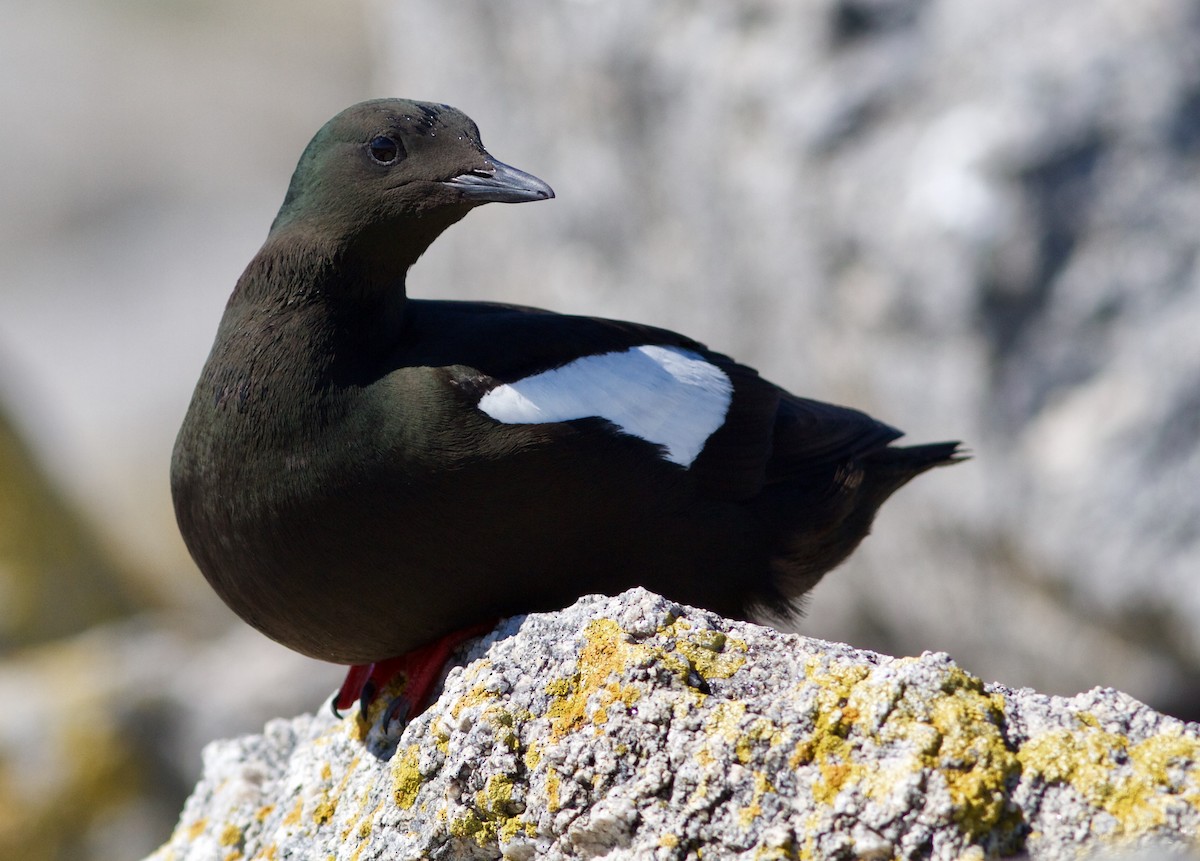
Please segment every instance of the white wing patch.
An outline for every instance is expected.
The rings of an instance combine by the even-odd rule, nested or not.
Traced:
[[[724,423],[734,389],[728,375],[695,352],[681,348],[647,345],[621,351],[583,357],[564,366],[496,387],[481,398],[479,408],[494,419],[505,424],[537,424],[593,417],[605,418],[626,433],[665,447],[667,460],[689,468],[709,437]]]

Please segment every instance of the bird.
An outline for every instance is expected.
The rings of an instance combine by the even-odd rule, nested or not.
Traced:
[[[408,270],[441,233],[481,204],[534,202],[555,197],[548,184],[489,155],[473,120],[446,104],[382,98],[351,106],[328,121],[304,149],[265,241],[236,283],[177,437],[171,461],[171,489],[179,528],[192,557],[217,594],[243,620],[277,642],[313,658],[352,666],[333,703],[336,712],[358,701],[364,712],[391,676],[409,677],[388,715],[407,721],[427,706],[441,668],[455,646],[507,616],[561,608],[586,593],[612,594],[636,586],[737,619],[793,614],[810,588],[858,547],[882,502],[917,474],[964,459],[959,441],[895,447],[900,431],[859,411],[793,395],[733,359],[681,334],[651,326],[505,304],[408,298]]]

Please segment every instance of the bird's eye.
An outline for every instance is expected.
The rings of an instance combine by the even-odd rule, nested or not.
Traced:
[[[371,158],[379,164],[390,165],[395,163],[403,158],[405,153],[399,142],[388,136],[381,135],[372,139],[368,145],[368,150]]]

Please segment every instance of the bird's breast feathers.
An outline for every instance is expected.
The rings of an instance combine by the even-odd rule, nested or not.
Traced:
[[[539,424],[594,417],[604,418],[626,433],[663,447],[665,459],[685,467],[690,467],[711,435],[724,424],[732,399],[733,385],[727,373],[694,351],[672,346],[644,345],[622,350],[581,357],[561,366],[492,388],[479,400],[479,408],[496,421],[507,424]]]

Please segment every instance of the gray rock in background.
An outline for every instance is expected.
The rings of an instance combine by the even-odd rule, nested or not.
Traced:
[[[500,299],[641,320],[688,332],[802,393],[859,406],[907,430],[914,441],[964,438],[977,456],[971,464],[924,477],[885,506],[877,530],[854,560],[817,589],[802,630],[898,653],[944,648],[983,676],[1065,692],[1105,682],[1193,716],[1200,712],[1200,278],[1200,9],[1195,2],[882,2],[636,2],[528,4],[507,0],[375,4],[387,26],[379,55],[388,91],[451,101],[476,118],[492,151],[552,182],[559,199],[540,208],[480,211],[439,241],[410,277],[410,292],[427,296]]]
[[[510,620],[470,650],[471,664],[451,670],[443,697],[401,734],[385,735],[377,722],[387,703],[372,709],[374,723],[324,714],[270,722],[263,734],[215,743],[205,751],[205,772],[170,839],[153,861],[204,861],[219,857],[356,859],[572,859],[999,858],[1024,850],[1032,861],[1069,860],[1106,848],[1195,849],[1200,822],[1200,727],[1163,716],[1117,691],[1097,689],[1067,700],[982,684],[940,653],[901,660],[727,620],[634,589],[617,598],[590,597],[563,611]]]
[[[0,395],[52,474],[139,563],[159,575],[155,587],[196,603],[183,584],[197,582],[176,533],[166,480],[171,445],[231,286],[265,236],[303,142],[314,124],[363,95],[370,68],[359,4],[304,0],[269,0],[251,5],[230,0],[182,0],[164,3],[49,1],[32,5],[6,4],[0,37],[0,146],[6,167],[0,176]]]
[[[0,833],[0,858],[32,861],[134,858],[164,841],[200,768],[200,748],[214,737],[250,731],[269,717],[309,708],[337,684],[338,670],[294,655],[243,627],[222,633],[232,620],[185,558],[167,494],[167,456],[230,286],[265,235],[304,137],[315,122],[362,96],[370,65],[359,5],[318,0],[186,0],[156,3],[50,1],[34,4],[5,3],[0,26],[0,396],[5,420],[0,432]],[[178,611],[116,624],[103,621],[166,604]]]

